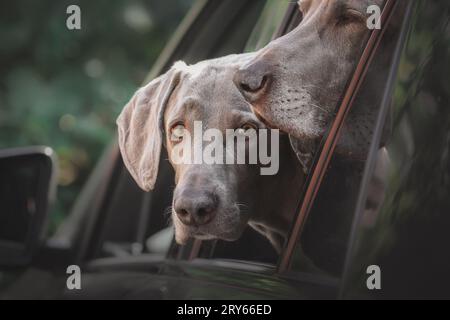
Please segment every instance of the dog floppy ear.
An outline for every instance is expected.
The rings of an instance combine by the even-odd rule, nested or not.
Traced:
[[[164,111],[171,95],[177,85],[180,81],[181,73],[181,68],[185,63],[178,63],[166,73],[153,80],[148,84],[137,91],[126,105],[117,119],[118,131],[118,141],[123,160],[126,167],[141,189],[147,191],[152,190],[155,184],[158,170],[163,138],[163,119]]]

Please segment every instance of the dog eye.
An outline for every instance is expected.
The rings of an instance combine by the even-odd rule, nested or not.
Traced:
[[[365,16],[358,11],[353,9],[348,9],[343,12],[338,18],[338,24],[341,25],[347,25],[353,23],[364,23],[365,21]]]
[[[180,142],[183,138],[186,130],[184,125],[182,124],[175,124],[170,130],[171,135],[170,137],[172,142]]]

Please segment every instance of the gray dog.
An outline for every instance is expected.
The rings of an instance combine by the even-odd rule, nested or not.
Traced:
[[[236,71],[254,55],[251,54],[227,56],[219,59],[204,61],[190,67],[179,61],[166,73],[155,79],[137,92],[123,110],[117,121],[119,132],[119,144],[124,163],[135,180],[145,192],[153,188],[156,180],[161,149],[165,145],[176,176],[176,186],[173,197],[172,220],[175,227],[175,238],[178,243],[183,244],[190,238],[236,240],[248,224],[267,237],[276,249],[280,250],[290,225],[292,216],[297,203],[297,195],[304,179],[303,171],[292,150],[287,135],[280,136],[279,170],[276,175],[261,176],[258,164],[206,164],[176,163],[172,157],[172,150],[183,137],[181,129],[192,133],[195,121],[202,121],[204,128],[214,128],[225,134],[226,129],[259,130],[267,127],[253,113],[250,106],[235,87],[232,80]]]

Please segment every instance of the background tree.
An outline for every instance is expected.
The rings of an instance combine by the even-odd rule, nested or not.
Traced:
[[[139,1],[114,0],[80,1],[56,1],[52,0],[30,1],[0,1],[0,106],[0,148],[34,145],[48,145],[55,149],[59,159],[59,182],[58,199],[52,214],[52,231],[68,212],[91,170],[105,147],[115,134],[115,119],[122,107],[142,82],[157,56],[191,4],[191,0]],[[81,9],[81,30],[68,30],[66,26],[66,7],[76,3]]]

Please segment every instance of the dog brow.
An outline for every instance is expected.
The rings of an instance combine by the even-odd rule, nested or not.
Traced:
[[[358,11],[363,14],[365,15],[366,11],[366,7],[368,6],[368,1],[363,1],[359,0],[355,1],[349,0],[338,0],[339,3],[337,8],[338,12],[342,13],[350,9]]]
[[[198,108],[201,104],[200,100],[194,97],[190,96],[188,96],[182,100],[182,108],[185,109]],[[187,109],[186,111],[188,111]]]
[[[191,113],[199,112],[202,108],[202,104],[198,98],[191,96],[187,96],[186,98],[182,99],[178,103],[174,103],[173,108],[169,114],[167,120],[168,123],[175,122],[185,118],[188,114],[193,114]]]

